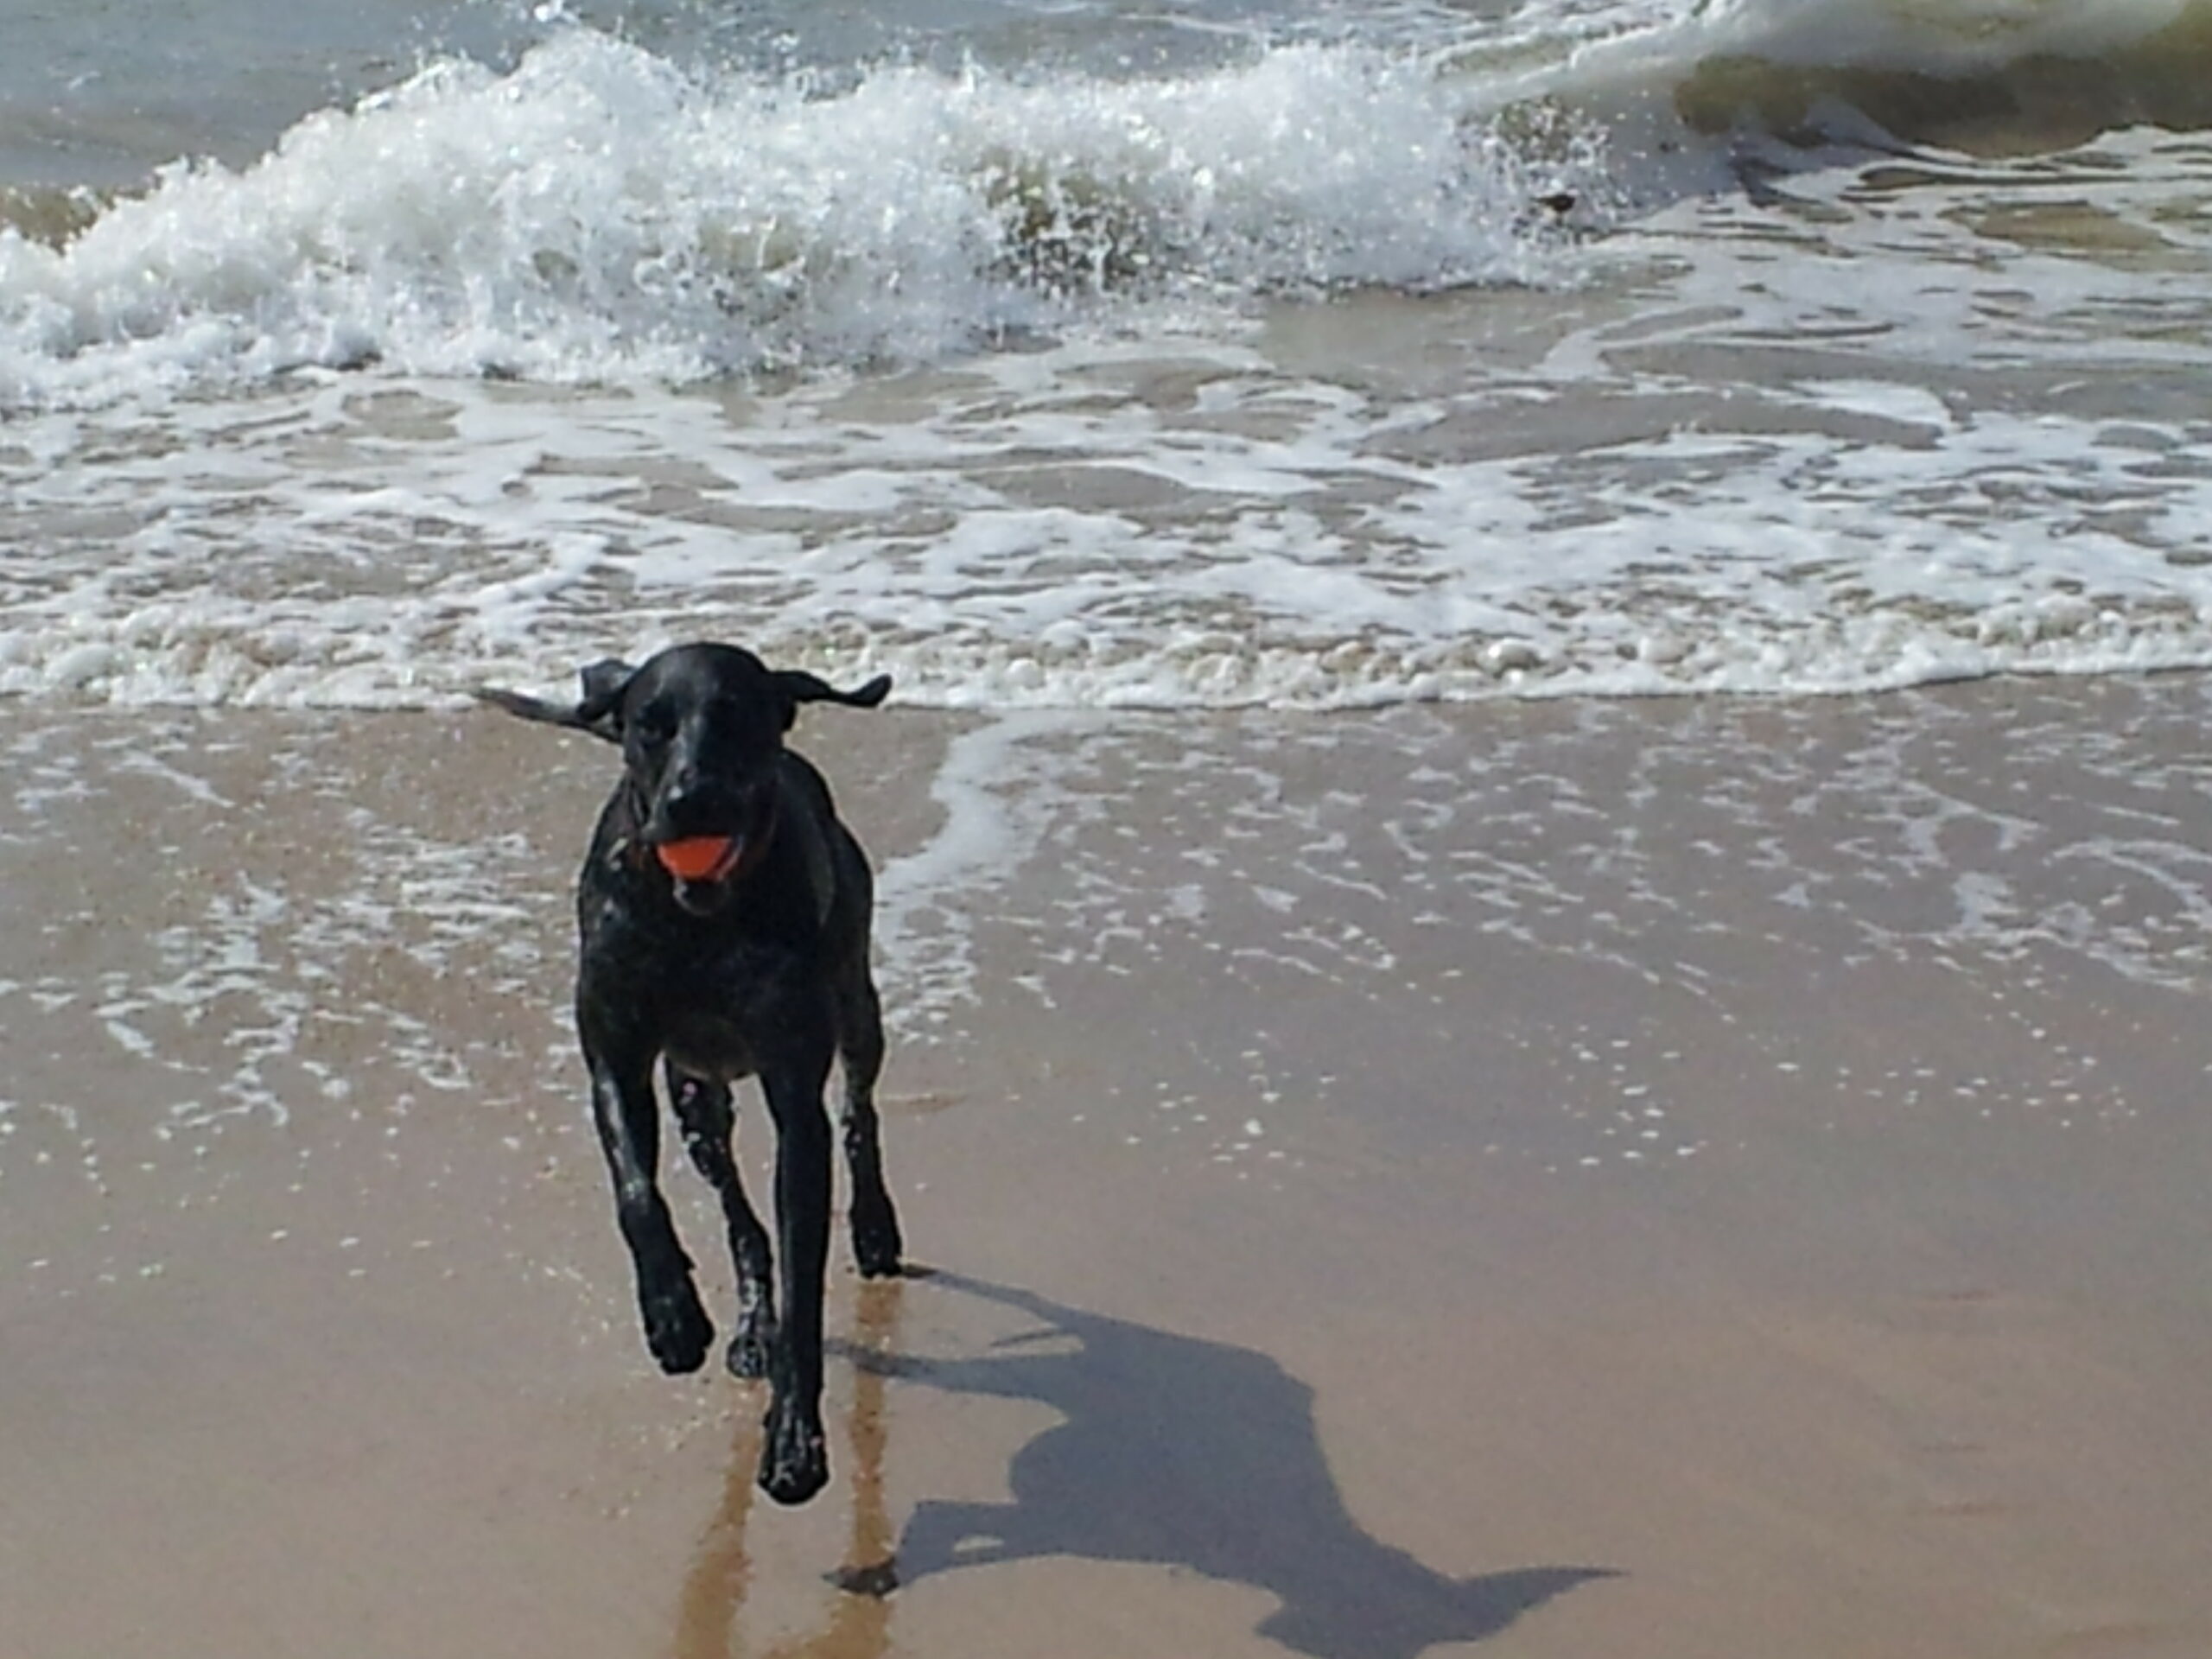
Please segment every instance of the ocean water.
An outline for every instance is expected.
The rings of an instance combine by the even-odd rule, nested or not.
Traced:
[[[51,703],[442,707],[482,681],[556,686],[579,662],[709,634],[842,677],[891,671],[904,702],[976,708],[1341,707],[1501,696],[1831,692],[2012,672],[2088,674],[2212,664],[2212,3],[2182,0],[927,0],[566,4],[118,0],[73,8],[0,4],[0,693]]]

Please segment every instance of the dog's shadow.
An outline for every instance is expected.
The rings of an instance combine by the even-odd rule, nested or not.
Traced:
[[[880,1281],[861,1286],[853,1339],[831,1344],[855,1367],[848,1429],[852,1513],[846,1566],[830,1579],[839,1588],[817,1632],[761,1650],[763,1659],[877,1659],[888,1650],[893,1589],[962,1568],[1057,1556],[1166,1566],[1264,1590],[1280,1601],[1257,1633],[1315,1659],[1414,1659],[1434,1644],[1482,1641],[1561,1593],[1613,1571],[1585,1566],[1543,1566],[1452,1579],[1366,1533],[1346,1510],[1317,1436],[1311,1390],[1263,1354],[1071,1308],[1027,1291],[937,1270],[926,1283],[1014,1311],[1038,1323],[979,1359],[938,1359],[895,1351],[902,1286]],[[887,1386],[898,1384],[1046,1404],[1064,1417],[1014,1455],[1008,1503],[920,1502],[893,1551],[884,1484]],[[758,1432],[747,1422],[738,1432],[721,1507],[696,1553],[679,1611],[674,1659],[725,1659],[735,1651],[751,1573],[745,1543]]]
[[[1501,1632],[1523,1614],[1609,1569],[1550,1565],[1452,1579],[1368,1534],[1346,1510],[1316,1432],[1312,1390],[1264,1354],[1071,1308],[1031,1292],[939,1271],[928,1282],[1033,1318],[1038,1326],[975,1360],[910,1359],[855,1345],[855,1363],[925,1388],[1044,1403],[1064,1417],[1017,1452],[1007,1471],[1014,1500],[1005,1503],[921,1502],[899,1541],[895,1577],[903,1585],[972,1567],[1057,1556],[1166,1566],[1266,1591],[1281,1604],[1256,1627],[1260,1634],[1314,1659],[1412,1659],[1436,1643],[1475,1642]]]

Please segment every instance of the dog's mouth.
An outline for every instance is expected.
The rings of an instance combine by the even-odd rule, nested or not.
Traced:
[[[682,908],[703,916],[720,910],[768,855],[775,835],[778,817],[772,803],[739,799],[710,812],[686,813],[673,824],[646,823],[641,838],[654,863],[671,880],[674,899]]]
[[[734,872],[746,855],[748,838],[741,836],[694,836],[661,843],[652,849],[657,860],[669,874],[685,884],[719,884]]]

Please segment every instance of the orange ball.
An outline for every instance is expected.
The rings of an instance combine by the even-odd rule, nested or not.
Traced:
[[[659,845],[654,850],[662,866],[672,874],[685,880],[698,880],[713,876],[726,861],[732,859],[733,838],[723,836],[696,836]]]

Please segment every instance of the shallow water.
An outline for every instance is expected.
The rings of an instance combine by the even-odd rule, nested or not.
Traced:
[[[1256,5],[804,9],[220,8],[185,26],[158,9],[24,20],[42,44],[0,80],[0,690],[62,701],[407,706],[442,702],[487,677],[551,684],[581,660],[711,632],[839,674],[893,671],[903,698],[957,706],[1347,706],[1510,695],[1837,691],[2019,671],[2085,673],[2212,664],[2204,548],[2212,150],[2200,130],[2212,11],[2200,4],[1613,3],[1359,7],[1317,20]]]

